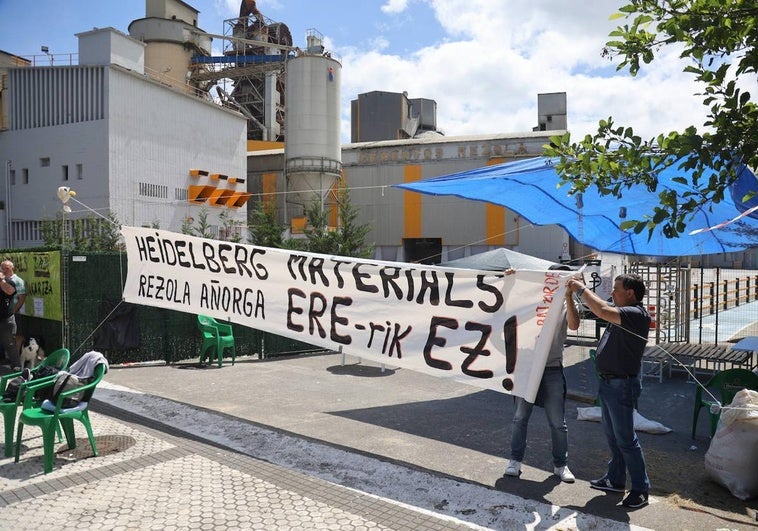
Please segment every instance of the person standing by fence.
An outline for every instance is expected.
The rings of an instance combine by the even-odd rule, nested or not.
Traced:
[[[20,364],[19,351],[15,347],[15,341],[16,325],[13,310],[13,304],[16,291],[15,284],[12,279],[13,273],[13,268],[6,265],[11,262],[6,260],[0,264],[0,345],[4,350],[11,369],[15,370]]]
[[[10,272],[9,278],[14,284],[16,288],[16,292],[13,298],[12,305],[12,310],[16,327],[14,337],[15,346],[16,352],[20,351],[21,346],[28,332],[24,326],[26,324],[20,314],[20,310],[24,305],[26,297],[25,283],[23,279],[15,273],[15,264],[10,260],[4,260],[0,265],[0,269],[7,278]]]

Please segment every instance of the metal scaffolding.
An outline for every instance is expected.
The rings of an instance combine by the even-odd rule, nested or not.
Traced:
[[[209,56],[196,55],[192,60],[189,81],[197,86],[202,86],[208,93],[215,85],[221,104],[239,111],[248,118],[248,140],[284,140],[285,86],[285,63],[287,58],[298,50],[292,44],[292,37],[288,28],[285,24],[251,15],[243,17],[224,20],[224,31],[222,35],[204,34],[224,41],[223,56]]]

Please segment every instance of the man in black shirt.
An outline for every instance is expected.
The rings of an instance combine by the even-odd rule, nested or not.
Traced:
[[[616,277],[611,295],[613,304],[607,302],[588,289],[577,279],[570,279],[566,288],[578,296],[595,315],[609,323],[598,345],[596,353],[596,367],[600,378],[598,396],[601,402],[602,422],[611,454],[606,474],[600,479],[591,481],[591,487],[600,490],[624,493],[627,470],[631,480],[631,490],[622,503],[625,507],[638,508],[647,504],[650,485],[642,449],[634,429],[634,405],[641,392],[641,362],[648,336],[651,317],[641,302],[646,290],[643,280],[637,274],[624,274]]]

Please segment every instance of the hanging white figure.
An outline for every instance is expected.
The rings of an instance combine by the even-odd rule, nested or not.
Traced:
[[[70,213],[72,208],[67,204],[70,198],[76,195],[75,191],[70,188],[66,186],[60,186],[57,191],[57,196],[63,204],[63,211],[66,213]]]

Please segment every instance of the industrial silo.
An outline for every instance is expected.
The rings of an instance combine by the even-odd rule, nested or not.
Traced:
[[[145,73],[160,82],[191,93],[201,87],[190,82],[190,63],[194,55],[210,55],[212,38],[197,27],[198,11],[180,0],[146,0],[146,17],[132,21],[128,28],[130,36],[145,43],[144,58]],[[208,87],[203,86],[203,91]]]
[[[287,215],[290,219],[303,215],[303,209],[308,207],[315,197],[323,203],[327,194],[341,174],[340,107],[341,64],[324,51],[319,36],[309,33],[307,50],[288,60],[286,65],[285,168],[287,179]]]

